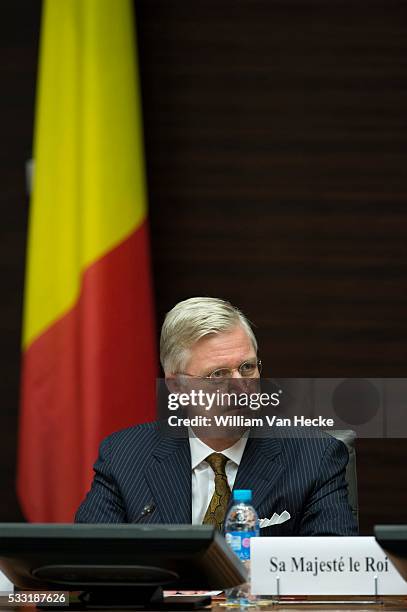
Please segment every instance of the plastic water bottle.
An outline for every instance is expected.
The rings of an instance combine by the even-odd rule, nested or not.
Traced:
[[[225,520],[225,537],[228,544],[246,567],[249,577],[249,582],[243,584],[226,591],[227,605],[244,607],[256,605],[256,596],[251,594],[250,585],[250,538],[259,536],[259,524],[257,512],[251,504],[252,498],[252,490],[233,490],[233,504]]]

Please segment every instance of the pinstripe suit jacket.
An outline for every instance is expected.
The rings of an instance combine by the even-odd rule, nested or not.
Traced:
[[[357,535],[357,526],[348,502],[345,475],[348,453],[344,444],[328,435],[321,437],[287,437],[255,439],[249,437],[238,471],[235,484],[235,489],[252,489],[253,501],[260,518],[271,517],[274,512],[280,513],[287,509],[292,518],[281,525],[262,529],[262,535]],[[145,505],[154,504],[154,511],[143,519],[142,523],[191,523],[191,458],[188,438],[174,438],[163,436],[157,423],[150,423],[115,432],[101,443],[99,456],[94,467],[95,474],[91,489],[76,513],[75,521],[82,523],[130,523],[138,519]]]

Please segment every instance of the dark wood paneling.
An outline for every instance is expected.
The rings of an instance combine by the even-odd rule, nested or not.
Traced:
[[[180,297],[203,293],[226,296],[242,306],[258,325],[264,361],[276,372],[307,375],[378,374],[404,373],[407,359],[406,290],[406,117],[406,5],[402,2],[211,2],[197,3],[154,1],[137,3],[142,55],[155,272],[160,315]]]
[[[205,2],[195,3],[149,0],[137,2],[148,163],[154,267],[159,320],[177,300],[193,295],[224,296],[241,307],[256,324],[266,373],[283,376],[405,376],[407,361],[407,240],[407,182],[406,167],[407,137],[407,26],[405,2],[273,1]],[[362,532],[370,532],[375,521],[405,521],[406,489],[403,483],[406,448],[404,441],[360,440],[358,448]]]
[[[360,517],[360,525],[362,533],[371,534],[373,525],[377,524],[406,523],[406,439],[388,440],[375,440],[367,439],[357,441],[357,464]]]
[[[20,347],[23,285],[28,199],[26,191],[25,164],[32,154],[32,133],[40,10],[40,1],[15,0],[1,3],[0,34],[0,81],[1,85],[0,108],[1,141],[0,152],[1,215],[0,232],[0,274],[2,286],[0,305],[0,395],[1,399],[0,418],[0,520],[22,520],[15,493],[15,460],[17,440],[17,428],[19,385]]]
[[[151,234],[158,323],[177,300],[194,295],[224,296],[241,307],[255,323],[267,374],[283,376],[406,376],[407,367],[407,277],[407,177],[405,160],[407,145],[407,2],[401,0],[343,1],[207,0],[195,3],[184,0],[136,0],[150,201]],[[0,171],[5,224],[2,228],[1,257],[5,297],[2,301],[3,396],[2,433],[0,491],[8,506],[0,504],[0,519],[15,517],[17,512],[12,495],[17,404],[18,360],[26,206],[24,191],[24,162],[30,151],[40,1],[10,2],[2,24],[1,76],[5,93],[0,100],[4,139]],[[368,533],[375,522],[404,520],[407,494],[402,482],[406,453],[404,441],[358,441],[358,459],[362,530]]]

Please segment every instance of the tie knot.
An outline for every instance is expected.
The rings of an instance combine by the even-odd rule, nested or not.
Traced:
[[[211,467],[215,474],[225,475],[225,468],[228,458],[222,454],[214,452],[205,459]]]

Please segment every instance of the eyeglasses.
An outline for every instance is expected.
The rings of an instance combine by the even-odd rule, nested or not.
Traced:
[[[213,371],[205,376],[198,376],[185,372],[180,374],[187,376],[192,377],[199,379],[227,379],[233,377],[233,372],[238,371],[242,378],[249,378],[261,373],[262,367],[262,363],[260,359],[256,359],[254,360],[248,360],[244,362],[237,368],[219,368]]]

